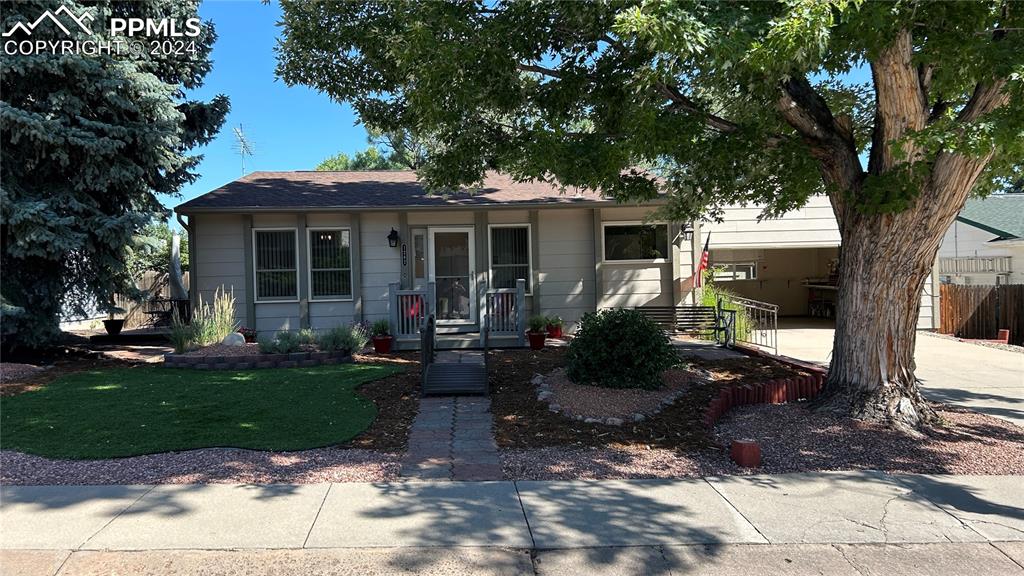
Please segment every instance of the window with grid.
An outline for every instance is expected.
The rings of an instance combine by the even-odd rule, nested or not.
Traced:
[[[517,279],[523,278],[526,282],[526,294],[532,293],[532,284],[530,261],[529,226],[503,226],[491,228],[490,237],[491,277],[492,288],[515,288]]]
[[[667,225],[663,224],[655,225],[609,225],[604,227],[604,259],[609,261],[650,260],[665,259],[669,258]]]
[[[352,297],[352,284],[350,246],[350,231],[346,229],[318,229],[309,231],[311,299],[343,299]]]
[[[254,235],[254,248],[256,301],[297,300],[298,292],[296,241],[296,230],[255,230]]]

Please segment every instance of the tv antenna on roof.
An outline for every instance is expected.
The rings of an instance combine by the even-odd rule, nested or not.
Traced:
[[[241,161],[241,167],[242,175],[245,176],[245,160],[246,156],[252,157],[255,151],[255,147],[244,132],[241,123],[236,127],[232,129],[236,140],[234,147],[235,151],[239,154]]]

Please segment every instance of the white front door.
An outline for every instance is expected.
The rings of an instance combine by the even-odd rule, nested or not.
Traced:
[[[436,298],[434,307],[437,321],[441,324],[475,324],[477,308],[475,284],[475,252],[473,240],[474,227],[429,228],[429,248],[429,281],[434,282]]]

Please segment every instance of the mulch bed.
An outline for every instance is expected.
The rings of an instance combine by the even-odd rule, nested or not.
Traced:
[[[343,445],[343,447],[385,451],[404,450],[407,444],[410,428],[419,408],[420,365],[418,352],[404,352],[387,356],[365,355],[355,355],[356,363],[385,363],[405,365],[409,368],[404,372],[392,375],[382,379],[364,384],[357,389],[358,393],[374,402],[378,409],[378,415],[368,429]]]
[[[537,400],[535,388],[530,381],[535,374],[548,374],[565,365],[566,348],[546,348],[539,351],[523,350],[495,351],[490,360],[491,403],[495,421],[495,434],[499,447],[517,449],[556,447],[611,447],[634,446],[686,450],[695,450],[711,446],[711,441],[702,422],[703,411],[722,385],[754,382],[803,374],[795,369],[771,360],[758,358],[741,358],[713,362],[691,359],[693,365],[711,371],[717,380],[710,382],[694,382],[676,402],[641,422],[627,422],[620,426],[580,422],[550,411],[546,402]]]
[[[716,441],[724,447],[735,438],[754,438],[761,444],[763,466],[757,471],[764,473],[780,473],[816,470],[845,470],[868,469],[904,473],[989,474],[1024,474],[1024,430],[1004,420],[957,407],[935,405],[944,425],[925,431],[925,438],[915,438],[905,433],[878,425],[809,410],[803,403],[779,405],[758,405],[733,408],[715,429]]]

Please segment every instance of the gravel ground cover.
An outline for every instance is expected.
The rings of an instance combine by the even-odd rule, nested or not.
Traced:
[[[630,421],[635,414],[648,415],[655,413],[661,408],[662,402],[674,394],[683,391],[702,376],[687,369],[669,370],[662,374],[663,387],[657,390],[627,389],[614,389],[573,383],[567,376],[565,369],[557,369],[543,377],[552,394],[546,401],[551,405],[557,405],[568,414],[601,419],[612,417]]]
[[[721,421],[715,431],[715,440],[724,447],[735,438],[751,438],[760,441],[764,472],[777,473],[811,470],[841,470],[874,469],[892,472],[968,474],[1024,474],[1024,429],[1000,419],[955,407],[935,405],[945,425],[925,431],[925,438],[916,438],[904,433],[873,424],[811,411],[801,404],[747,406],[733,409]]]
[[[146,484],[243,483],[263,484],[268,483],[372,482],[397,480],[399,457],[398,453],[356,449],[326,448],[293,452],[267,452],[238,449],[214,448],[113,459],[93,460],[54,460],[12,451],[0,451],[0,483],[10,485]]]
[[[548,374],[564,366],[566,349],[548,347],[539,351],[517,350],[495,351],[490,360],[490,377],[492,410],[495,422],[495,436],[500,448],[519,449],[558,447],[576,448],[589,447],[633,446],[691,450],[707,447],[710,442],[702,421],[704,408],[722,385],[787,377],[802,373],[788,366],[766,359],[748,357],[711,362],[688,358],[694,367],[710,371],[716,380],[693,382],[679,399],[656,414],[640,422],[627,422],[620,426],[580,422],[550,411],[547,402],[538,400],[532,379],[535,374]]]
[[[258,343],[247,343],[242,346],[232,346],[221,344],[215,344],[208,346],[191,350],[182,354],[184,356],[202,357],[219,356],[247,356],[260,354]]]
[[[45,368],[29,364],[8,362],[2,362],[0,365],[0,381],[7,383],[12,383],[23,382],[41,372]]]
[[[980,475],[1024,475],[1024,430],[999,419],[961,409],[942,406],[939,412],[945,421],[944,427],[929,430],[923,440],[872,424],[812,412],[799,405],[759,405],[734,409],[716,428],[713,446],[687,451],[632,445],[621,445],[599,448],[578,448],[556,447],[502,450],[500,454],[505,475],[514,480],[633,479],[828,471],[873,470],[895,473],[967,474]],[[742,468],[731,461],[725,448],[733,438],[753,438],[761,441],[762,467],[754,469]]]

